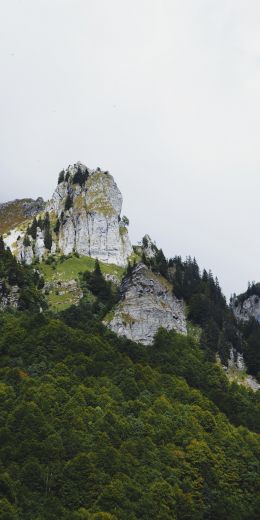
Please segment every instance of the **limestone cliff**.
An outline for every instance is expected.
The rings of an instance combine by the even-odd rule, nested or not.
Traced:
[[[251,318],[255,318],[260,323],[260,298],[257,294],[249,296],[248,298],[235,297],[231,300],[231,304],[234,314],[236,318],[242,321],[247,321]]]
[[[107,172],[102,172],[98,170],[91,171],[79,162],[73,166],[68,168],[64,174],[64,180],[58,184],[48,208],[49,212],[54,211],[60,220],[60,224],[58,245],[63,254],[69,254],[74,250],[84,256],[91,256],[105,262],[121,265],[126,265],[128,256],[131,254],[132,250],[128,236],[127,228],[121,220],[122,196],[112,176]],[[75,182],[75,176],[78,176],[78,182]],[[71,200],[71,207],[68,208]]]
[[[41,260],[45,257],[56,252],[65,255],[75,252],[82,256],[91,256],[105,262],[125,266],[132,249],[128,235],[127,219],[121,219],[122,195],[113,178],[110,174],[99,169],[91,170],[79,162],[60,173],[57,187],[51,199],[46,206],[45,211],[35,223],[26,228],[17,228],[11,231],[5,238],[6,243],[21,261],[30,264],[34,258]]]
[[[121,300],[114,310],[111,315],[107,317],[106,323],[111,330],[121,336],[125,336],[134,341],[149,345],[153,342],[154,337],[160,327],[170,330],[174,329],[179,332],[186,333],[186,320],[184,312],[184,303],[173,296],[171,285],[162,277],[150,271],[146,265],[140,263],[133,269],[131,274],[124,279],[120,288]]]

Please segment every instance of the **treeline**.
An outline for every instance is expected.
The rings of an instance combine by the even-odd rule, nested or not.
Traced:
[[[249,281],[247,290],[243,293],[237,296],[235,294],[234,299],[238,301],[236,302],[242,304],[246,299],[252,296],[256,296],[256,297],[260,298],[260,283],[250,282]]]
[[[60,184],[65,181],[68,182],[71,178],[72,182],[72,184],[78,184],[81,186],[83,186],[88,178],[89,177],[89,173],[87,169],[83,172],[80,166],[79,166],[73,176],[71,177],[71,175],[68,171],[67,174],[63,169],[60,173],[58,177],[58,184]]]
[[[188,306],[188,319],[195,324],[200,326],[202,330],[201,341],[201,346],[207,353],[208,359],[214,360],[217,352],[223,363],[227,364],[230,354],[230,349],[233,348],[237,351],[243,353],[247,364],[249,372],[260,379],[260,325],[252,319],[246,327],[236,321],[232,310],[227,303],[219,285],[218,279],[213,277],[212,273],[205,270],[201,272],[195,258],[188,257],[185,261],[179,255],[167,261],[162,251],[156,248],[155,257],[147,258],[143,254],[143,260],[150,268],[166,277],[173,284],[173,292],[177,298],[183,298]],[[258,284],[253,284],[248,287],[247,297],[259,289]]]

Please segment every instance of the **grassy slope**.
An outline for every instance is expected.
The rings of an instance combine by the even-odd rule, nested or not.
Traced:
[[[26,220],[28,220],[24,212],[24,203],[27,203],[31,201],[31,199],[22,199],[11,202],[7,205],[2,206],[0,209],[0,235],[5,233],[21,224]]]
[[[42,272],[46,283],[54,285],[46,296],[51,308],[61,310],[63,310],[78,301],[81,291],[78,283],[78,290],[72,291],[62,285],[72,280],[79,281],[79,273],[86,271],[93,271],[95,264],[95,259],[88,257],[80,257],[72,256],[67,258],[63,261],[59,260],[52,266],[45,263],[39,264],[39,268]],[[104,275],[113,275],[119,280],[121,280],[124,272],[124,268],[111,264],[107,264],[100,262],[101,269]]]

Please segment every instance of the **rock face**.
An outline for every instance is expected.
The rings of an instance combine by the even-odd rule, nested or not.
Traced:
[[[241,371],[245,371],[246,369],[246,367],[244,359],[243,354],[239,352],[232,347],[230,350],[230,355],[228,361],[228,369],[235,369]]]
[[[4,284],[0,279],[0,310],[4,310],[8,307],[17,308],[18,306],[20,294],[18,285],[11,286],[7,289]]]
[[[243,301],[240,301],[239,298],[236,298],[231,301],[233,311],[236,318],[243,321],[248,321],[251,317],[255,318],[260,323],[260,297],[256,295],[252,295]]]
[[[106,324],[113,331],[120,336],[126,336],[128,339],[148,345],[152,344],[155,335],[160,327],[162,327],[169,331],[173,329],[184,334],[187,332],[186,325],[186,321],[183,302],[174,297],[172,293],[171,287],[164,278],[152,272],[141,262],[133,270],[131,274],[124,279],[120,289],[121,297],[121,301],[116,307],[111,320],[107,319]]]
[[[249,388],[255,392],[260,389],[260,385],[255,378],[247,373],[247,368],[245,363],[243,354],[238,351],[232,347],[230,350],[228,362],[227,366],[222,365],[225,371],[227,376],[230,381],[234,381],[238,384]],[[219,357],[217,361],[221,363]]]
[[[84,256],[91,256],[105,262],[120,265],[126,265],[128,257],[132,251],[127,229],[121,219],[122,196],[112,176],[108,173],[97,170],[91,171],[79,162],[66,170],[63,181],[59,183],[48,206],[49,212],[54,211],[60,219],[60,224],[58,246],[64,254],[70,254],[73,250]],[[76,174],[83,183],[74,183]],[[66,203],[71,200],[71,208],[66,210]]]
[[[41,261],[43,257],[56,252],[66,255],[75,252],[82,256],[90,256],[105,262],[123,266],[127,265],[127,260],[132,251],[127,228],[126,219],[121,220],[122,196],[113,178],[108,172],[104,172],[99,169],[95,170],[90,170],[81,163],[76,163],[60,173],[58,184],[52,198],[45,207],[45,213],[33,234],[27,233],[23,230],[16,229],[11,232],[11,236],[4,237],[6,243],[21,261],[29,264],[36,258]],[[46,211],[49,216],[49,222],[46,228]],[[47,232],[49,245],[47,247],[46,234]]]
[[[147,259],[151,259],[155,257],[157,252],[158,252],[158,248],[157,247],[148,234],[147,234],[143,237],[142,244],[142,251]]]

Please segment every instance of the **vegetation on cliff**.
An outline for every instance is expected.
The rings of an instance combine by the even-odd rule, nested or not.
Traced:
[[[205,350],[208,359],[215,360],[216,354],[220,356],[222,363],[227,365],[230,354],[230,349],[234,348],[238,352],[243,354],[250,373],[260,380],[260,324],[254,319],[250,320],[247,324],[239,323],[236,319],[232,310],[227,303],[219,285],[218,279],[213,277],[211,271],[207,272],[205,269],[201,272],[195,258],[188,257],[184,261],[179,255],[167,261],[162,251],[156,248],[154,257],[148,259],[143,254],[143,260],[147,265],[167,278],[172,284],[174,294],[186,302],[188,310],[188,319],[194,324],[200,326],[202,332],[200,340],[201,347]],[[251,285],[248,290],[249,296],[255,289],[256,285]]]
[[[9,249],[5,247],[2,237],[0,235],[0,281],[1,285],[0,296],[0,304],[2,298],[6,298],[7,300],[12,288],[16,286],[18,290],[17,295],[17,300],[16,304],[19,309],[28,310],[36,312],[41,308],[47,307],[41,289],[43,288],[44,282],[43,278],[39,271],[28,266],[24,266],[17,262],[16,258],[14,257]]]

